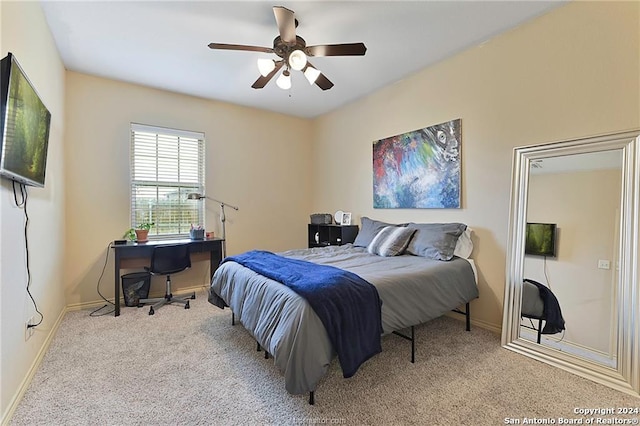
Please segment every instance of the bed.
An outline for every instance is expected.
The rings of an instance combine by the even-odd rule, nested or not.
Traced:
[[[277,254],[286,258],[302,260],[316,264],[333,266],[354,273],[375,287],[381,301],[382,334],[395,333],[412,341],[412,358],[414,354],[413,327],[466,305],[467,323],[468,328],[469,302],[478,297],[475,266],[472,260],[454,255],[458,239],[466,230],[466,225],[456,226],[454,231],[447,231],[450,227],[437,224],[449,240],[447,250],[443,250],[439,241],[435,241],[437,255],[426,256],[425,245],[419,242],[427,240],[427,248],[432,249],[434,245],[432,229],[419,224],[392,225],[362,217],[362,229],[353,244],[287,251]],[[273,356],[277,368],[284,374],[286,390],[292,394],[310,394],[310,404],[318,384],[327,371],[335,353],[324,325],[306,300],[288,287],[232,260],[226,260],[215,272],[209,292],[209,302],[221,308],[230,307],[234,315],[251,334],[265,351]],[[381,254],[374,248],[375,239],[391,226],[393,232],[404,232],[409,238],[401,242],[397,254],[390,256],[383,246]],[[409,328],[412,333],[411,337],[398,332]],[[398,227],[409,229],[414,231],[399,231]],[[441,256],[447,260],[432,258]],[[442,231],[438,236],[442,241]]]

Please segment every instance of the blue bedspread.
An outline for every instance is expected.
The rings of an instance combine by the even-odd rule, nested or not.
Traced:
[[[338,268],[280,256],[270,252],[256,250],[225,258],[223,262],[232,261],[240,264],[266,277],[284,284],[307,300],[324,325],[330,340],[338,356],[345,379],[353,376],[361,364],[381,351],[381,335],[383,331],[381,317],[381,301],[375,287],[355,274]]]

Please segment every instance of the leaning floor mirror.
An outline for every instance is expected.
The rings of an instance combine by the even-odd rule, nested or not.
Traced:
[[[638,283],[639,239],[640,130],[589,138],[523,147],[514,149],[502,343],[506,348],[627,393],[640,396],[640,288]]]

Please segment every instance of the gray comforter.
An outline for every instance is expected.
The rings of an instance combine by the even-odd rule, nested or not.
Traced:
[[[301,394],[314,391],[327,370],[334,354],[323,324],[305,300],[287,287],[254,272],[234,262],[226,262],[219,267],[214,275],[210,290],[209,301],[220,307],[229,306],[236,316],[262,347],[272,354],[276,365],[285,377],[285,387],[290,394]],[[288,251],[279,254],[285,256],[338,267],[355,273],[376,287],[382,302],[382,322],[385,334],[431,320],[478,297],[478,292],[472,267],[468,260],[457,258],[444,262],[410,255],[382,257],[367,253],[366,249],[348,245]]]

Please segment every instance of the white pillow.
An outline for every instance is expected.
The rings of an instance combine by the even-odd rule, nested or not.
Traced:
[[[457,241],[453,254],[456,256],[467,259],[469,258],[473,250],[473,243],[471,237],[472,229],[468,226],[465,231],[460,235]]]

